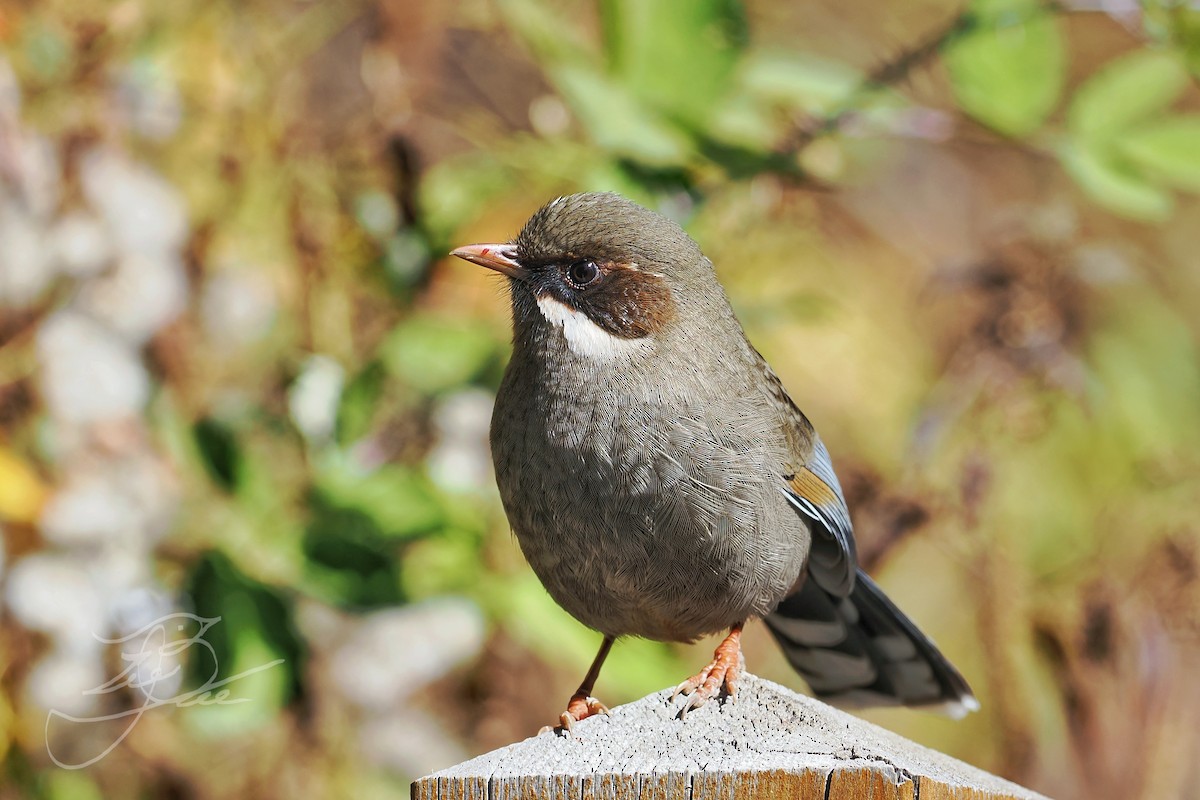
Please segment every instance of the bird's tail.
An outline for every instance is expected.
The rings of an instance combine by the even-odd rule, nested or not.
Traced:
[[[929,706],[957,718],[980,707],[965,680],[930,640],[891,601],[860,568],[853,590],[848,597],[835,597],[808,579],[797,592],[789,596],[764,620],[795,670],[803,677],[817,696],[835,705],[854,707],[873,705]]]

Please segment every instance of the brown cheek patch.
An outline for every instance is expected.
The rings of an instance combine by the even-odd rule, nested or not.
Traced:
[[[642,338],[661,330],[675,317],[675,307],[671,291],[662,278],[623,264],[605,264],[600,266],[606,277],[594,288],[577,297],[576,304],[601,328],[612,335],[628,339]]]

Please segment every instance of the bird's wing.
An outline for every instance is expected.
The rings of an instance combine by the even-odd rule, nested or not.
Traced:
[[[846,503],[827,450],[810,422],[794,403],[778,377],[762,357],[754,350],[768,395],[780,414],[791,459],[784,471],[782,490],[790,503],[803,515],[812,520],[812,542],[807,572],[819,587],[838,597],[847,597],[853,590],[856,578],[857,560],[852,526]]]
[[[857,566],[855,544],[848,510],[828,452],[810,423],[796,407],[766,363],[762,364],[774,402],[782,409],[791,462],[785,469],[781,489],[797,512],[811,521],[812,541],[807,569],[795,588],[765,620],[792,666],[802,675],[819,697],[836,704],[855,706],[896,703],[918,706],[936,706],[956,717],[979,707],[965,680],[936,647]]]
[[[857,568],[856,550],[851,521],[841,488],[833,469],[828,452],[820,438],[813,432],[811,453],[791,476],[785,476],[784,494],[795,508],[815,523],[811,527],[813,535],[808,567],[809,576],[821,588],[838,597],[847,597],[854,588]]]

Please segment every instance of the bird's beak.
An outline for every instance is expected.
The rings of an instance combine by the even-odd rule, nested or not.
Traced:
[[[515,247],[510,244],[474,244],[455,249],[449,254],[496,271],[518,280],[526,280],[529,275],[528,270],[515,259]]]

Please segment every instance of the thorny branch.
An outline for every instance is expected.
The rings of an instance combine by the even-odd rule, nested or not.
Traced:
[[[918,67],[929,61],[951,43],[972,29],[978,19],[973,12],[963,10],[953,17],[949,22],[894,58],[883,62],[869,72],[856,88],[829,114],[797,129],[794,137],[783,145],[783,151],[799,152],[820,137],[836,131],[850,118],[857,114],[867,99],[876,92],[902,82]]]
[[[798,126],[793,135],[781,145],[780,150],[785,153],[798,153],[821,137],[837,131],[850,119],[857,115],[870,96],[904,81],[916,69],[926,64],[959,39],[975,30],[981,19],[973,9],[963,8],[941,27],[893,58],[883,62],[870,71],[863,79],[831,113]],[[1083,0],[1045,0],[1026,11],[1026,19],[1042,14],[1060,14],[1097,10]],[[1017,24],[1026,20],[1017,18],[1010,23]],[[1117,9],[1118,14],[1124,13],[1123,9]]]

